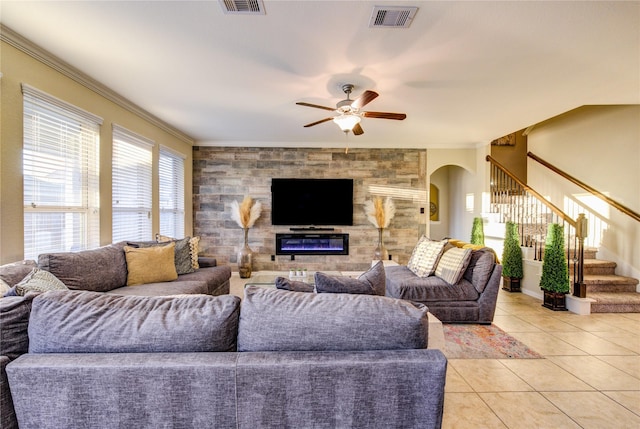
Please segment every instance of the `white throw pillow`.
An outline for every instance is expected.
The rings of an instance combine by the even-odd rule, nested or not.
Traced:
[[[454,285],[458,283],[462,277],[471,259],[472,249],[468,248],[466,249],[454,247],[446,251],[441,257],[438,263],[434,274],[445,281],[450,285]]]
[[[434,273],[439,259],[447,242],[446,240],[438,241],[433,241],[423,235],[414,249],[407,266],[413,273],[419,277],[428,277]]]

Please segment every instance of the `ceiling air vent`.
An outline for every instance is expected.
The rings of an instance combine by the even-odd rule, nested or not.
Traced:
[[[369,27],[384,27],[407,28],[409,27],[418,9],[417,7],[406,7],[384,6],[374,6],[374,7],[370,21]]]
[[[225,14],[242,14],[261,15],[265,15],[264,4],[262,0],[219,0]]]

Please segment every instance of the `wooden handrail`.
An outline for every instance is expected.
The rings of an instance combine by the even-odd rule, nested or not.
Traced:
[[[572,226],[575,229],[577,225],[575,220],[570,217],[566,214],[564,212],[533,189],[524,183],[509,171],[495,159],[488,154],[485,159],[496,166],[525,190],[534,196],[539,200],[565,222]]]
[[[580,187],[591,193],[617,209],[623,213],[631,217],[637,221],[640,221],[640,214],[621,204],[574,177],[563,171],[537,156],[531,152],[527,152],[527,156],[551,170]]]

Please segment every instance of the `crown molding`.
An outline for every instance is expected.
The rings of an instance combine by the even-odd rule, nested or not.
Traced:
[[[174,127],[150,113],[69,64],[30,41],[4,25],[0,23],[0,40],[12,46],[35,59],[110,101],[147,121],[184,142],[192,146],[196,143],[193,138]]]

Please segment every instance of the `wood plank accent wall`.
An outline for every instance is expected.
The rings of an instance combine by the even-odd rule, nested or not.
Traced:
[[[417,240],[424,231],[428,214],[426,179],[423,174],[427,151],[412,149],[352,149],[345,155],[344,149],[286,148],[248,148],[195,146],[193,150],[193,193],[194,235],[200,236],[201,253],[218,259],[218,264],[230,264],[237,272],[236,255],[243,242],[243,231],[230,217],[230,203],[234,200],[241,201],[246,194],[262,202],[262,214],[249,233],[249,243],[254,253],[253,271],[272,270],[287,270],[292,267],[306,268],[311,271],[318,270],[360,271],[370,266],[378,235],[377,230],[366,218],[363,208],[364,201],[373,197],[369,190],[371,185],[390,187],[397,211],[384,235],[385,244],[393,259],[402,264],[406,263]],[[275,255],[275,261],[270,260],[275,253],[275,233],[289,233],[289,226],[272,226],[271,221],[271,178],[354,178],[354,226],[336,227],[335,232],[350,234],[350,255],[312,255],[296,256],[294,262],[288,255]],[[410,190],[422,198],[401,197],[401,192]]]

